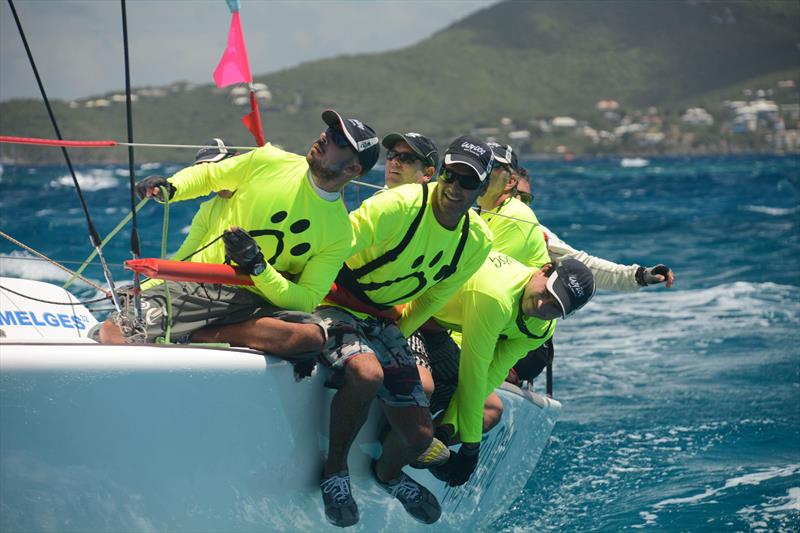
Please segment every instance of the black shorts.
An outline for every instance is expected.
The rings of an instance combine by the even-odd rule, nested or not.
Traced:
[[[518,361],[513,368],[512,372],[516,374],[517,381],[515,385],[525,381],[532,381],[553,361],[554,355],[554,349],[551,337],[538,348],[529,352],[526,356]],[[514,381],[507,379],[509,381]]]

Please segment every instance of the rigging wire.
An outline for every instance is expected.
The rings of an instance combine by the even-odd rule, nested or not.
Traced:
[[[134,147],[130,145],[133,141],[133,128],[131,94],[129,49],[126,4],[126,0],[121,0],[121,7],[123,38],[126,99],[127,139],[129,143],[128,149],[130,199],[131,227],[130,249],[133,260],[140,259],[141,249],[137,227],[135,181]],[[137,321],[142,321],[142,310],[140,292],[140,277],[138,272],[134,272],[133,276],[134,298],[135,316]]]
[[[80,304],[84,305],[89,304],[102,302],[111,299],[109,295],[94,299],[88,300],[77,300],[70,302],[59,302],[41,299],[18,292],[2,285],[0,285],[0,290],[3,290],[23,298],[34,301],[47,304],[55,305],[74,306]]]
[[[107,294],[107,291],[92,281],[69,269],[61,264],[41,253],[15,239],[4,232],[0,231],[0,236],[19,246],[40,258],[40,259],[48,262],[70,274],[99,291]]]
[[[109,293],[117,310],[121,310],[115,291],[113,278],[103,255],[99,247],[100,239],[92,220],[88,208],[66,148],[62,146],[61,150],[71,175],[88,227],[90,240],[94,248],[98,250],[98,256],[103,267],[103,272],[110,289]],[[54,130],[59,140],[63,139],[44,87],[14,4],[13,0],[8,0],[13,16],[36,80]]]
[[[101,250],[132,218],[132,213],[128,213],[108,235],[103,240],[100,245]],[[77,269],[76,273],[80,274],[86,269],[97,254],[96,250],[92,250],[94,251],[85,259],[80,268]],[[135,210],[138,211],[149,201],[149,198],[144,198],[136,205]],[[76,278],[74,275],[72,278],[61,287],[66,289],[73,283]]]

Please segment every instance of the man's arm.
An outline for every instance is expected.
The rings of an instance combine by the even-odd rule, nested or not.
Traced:
[[[502,340],[498,341],[495,350],[493,359],[488,370],[487,386],[485,392],[486,397],[504,382],[510,370],[518,361],[526,356],[528,352],[534,350],[543,344],[547,339],[551,337],[555,328],[552,325],[549,334],[546,338],[540,339],[524,339]]]
[[[206,195],[213,191],[217,191],[225,189],[232,190],[238,189],[241,183],[249,177],[251,165],[258,152],[266,149],[262,148],[247,153],[226,159],[213,164],[201,164],[188,167],[178,172],[167,180],[176,190],[172,200],[177,201],[186,200]]]
[[[545,227],[541,226],[547,238],[547,246],[550,257],[553,262],[558,263],[568,258],[573,258],[582,262],[593,272],[596,288],[620,291],[635,291],[649,284],[654,284],[666,281],[666,287],[671,287],[674,278],[672,271],[668,268],[664,267],[666,271],[663,275],[658,272],[653,273],[656,267],[648,269],[637,264],[629,265],[623,265],[590,255],[586,252],[575,249],[563,241],[553,232]]]
[[[442,423],[452,425],[455,431],[460,433],[462,443],[480,443],[483,423],[483,406],[486,396],[489,369],[492,363],[496,343],[501,330],[508,317],[508,312],[502,308],[495,299],[483,294],[470,291],[462,297],[463,309],[462,340],[457,389],[445,413]]]
[[[271,265],[267,263],[264,272],[259,275],[251,277],[260,293],[268,296],[269,301],[278,306],[288,309],[310,312],[318,305],[329,291],[334,280],[345,259],[349,255],[350,245],[350,239],[345,239],[329,247],[308,261],[296,283],[287,279]]]

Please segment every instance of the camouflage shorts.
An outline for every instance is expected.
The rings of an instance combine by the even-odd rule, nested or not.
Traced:
[[[414,355],[409,347],[408,342],[394,322],[384,319],[370,318],[362,320],[338,307],[321,307],[314,313],[321,318],[328,331],[329,339],[322,361],[335,372],[329,382],[330,387],[338,388],[343,379],[345,366],[351,358],[364,354],[371,354],[381,363],[384,375],[383,382],[378,392],[378,397],[388,405],[398,407],[428,407],[428,402],[422,387]]]

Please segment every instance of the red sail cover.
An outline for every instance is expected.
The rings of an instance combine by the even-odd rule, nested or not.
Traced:
[[[149,258],[124,261],[125,268],[142,274],[150,278],[167,280],[224,284],[233,285],[253,285],[251,278],[239,269],[230,265],[189,262]]]

